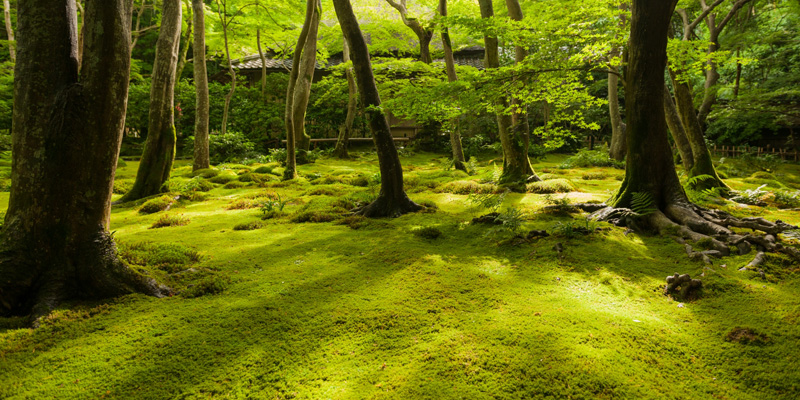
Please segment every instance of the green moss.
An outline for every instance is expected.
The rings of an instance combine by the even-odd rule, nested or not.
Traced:
[[[266,166],[261,166],[253,170],[254,173],[263,174],[268,174],[273,172],[273,167],[271,167],[264,165]]]
[[[154,198],[147,201],[138,209],[139,213],[144,214],[150,214],[158,212],[163,211],[169,208],[175,201],[173,197],[169,195],[164,195],[159,197]]]
[[[432,240],[438,238],[442,236],[441,230],[436,227],[428,226],[430,227],[423,227],[417,228],[412,230],[412,233],[416,236],[423,238]]]
[[[587,173],[582,174],[581,179],[586,180],[603,180],[608,178],[609,176],[607,173],[603,172],[587,172]]]
[[[166,214],[162,214],[150,227],[150,229],[162,228],[164,227],[181,226],[186,225],[190,222],[189,218],[185,216],[180,214],[172,215]]]
[[[125,194],[130,191],[134,184],[135,180],[131,179],[119,179],[114,181],[113,186],[113,194]]]
[[[219,175],[221,171],[216,169],[208,168],[210,169],[202,169],[195,171],[191,172],[190,175],[191,177],[195,177],[199,176],[203,178],[208,179],[213,178]]]
[[[443,193],[448,193],[465,195],[475,193],[497,193],[504,190],[495,185],[489,184],[483,184],[473,181],[465,181],[455,181],[446,183],[436,188],[436,192]]]
[[[159,243],[149,242],[127,243],[123,243],[118,244],[119,256],[126,264],[131,265],[145,266],[160,269],[172,273],[186,269],[190,265],[198,263],[201,258],[199,254],[195,249],[176,243]]]
[[[227,182],[224,186],[225,189],[236,189],[241,188],[247,186],[247,184],[243,182],[236,181]]]
[[[263,222],[259,221],[249,221],[251,222],[240,223],[234,226],[232,230],[239,231],[246,231],[259,229],[263,227]]]
[[[763,171],[759,171],[754,173],[749,177],[753,179],[770,180],[776,180],[776,176],[771,173]]]
[[[544,194],[561,193],[571,192],[575,190],[574,184],[570,181],[566,179],[555,179],[551,180],[530,183],[526,187],[527,192],[532,193]]]
[[[226,184],[232,181],[237,179],[237,176],[233,174],[229,173],[223,173],[209,179],[210,182],[217,184]]]

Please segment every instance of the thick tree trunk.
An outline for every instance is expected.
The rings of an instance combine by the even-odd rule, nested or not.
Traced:
[[[618,90],[619,76],[617,75],[619,68],[615,67],[611,67],[612,73],[608,73],[608,93],[609,113],[612,130],[612,136],[609,151],[611,158],[620,161],[624,160],[627,148],[626,141],[626,127],[622,120],[620,111]]]
[[[85,0],[79,0],[75,2],[78,8],[79,14],[78,49],[78,67],[80,67],[82,61],[83,53],[84,36],[85,14],[85,9],[82,3]]]
[[[403,188],[403,175],[402,168],[386,116],[381,109],[381,101],[375,81],[366,42],[363,36],[349,0],[334,0],[333,4],[345,38],[349,44],[361,101],[366,109],[366,115],[370,125],[379,160],[381,176],[381,189],[377,199],[359,212],[363,215],[369,217],[392,217],[419,210],[420,206],[409,199]]]
[[[527,154],[527,140],[521,131],[513,129],[513,118],[505,112],[509,105],[507,98],[500,101],[499,107],[502,111],[497,116],[499,135],[504,154],[504,160],[503,169],[499,183],[514,190],[524,191],[526,183],[540,180],[533,170]],[[486,68],[499,68],[498,38],[489,36],[484,37],[486,52]],[[479,0],[482,18],[490,18],[494,16],[492,0]]]
[[[517,98],[512,96],[511,104],[514,111],[512,115],[512,123],[511,127],[514,137],[521,139],[523,144],[523,151],[526,157],[528,153],[530,144],[530,129],[527,111],[527,107]],[[523,15],[519,0],[505,0],[510,18],[515,21],[523,21]],[[527,48],[523,46],[515,46],[515,64],[519,65],[523,63],[528,54]],[[529,180],[539,180],[535,173],[533,173],[534,178]]]
[[[457,170],[467,171],[459,128],[458,118],[449,121],[450,129],[450,140],[454,165]],[[449,32],[448,27],[442,27],[441,37],[447,76],[449,82],[454,82],[458,80]],[[447,0],[439,0],[438,11],[439,15],[443,17],[447,17]]]
[[[694,159],[691,146],[686,135],[683,124],[677,112],[676,107],[667,87],[665,84],[664,91],[664,110],[667,126],[672,135],[681,158],[682,164],[684,169],[688,174],[694,166]]]
[[[390,5],[397,10],[401,17],[404,24],[414,32],[418,39],[420,50],[420,61],[428,64],[432,63],[432,58],[430,52],[430,44],[433,38],[434,30],[432,27],[425,27],[420,23],[418,19],[408,17],[408,13],[406,5],[406,0],[386,0]]]
[[[14,37],[14,30],[12,25],[11,16],[11,8],[9,0],[3,0],[4,8],[4,15],[5,27],[7,35],[10,56],[11,62],[16,62],[16,51],[15,49],[16,45]]]
[[[194,77],[196,92],[195,130],[193,171],[210,168],[209,141],[209,95],[208,80],[205,56],[205,31],[204,4],[203,0],[192,0],[193,16],[195,28],[194,34],[193,55]]]
[[[180,0],[164,0],[160,33],[156,46],[156,53],[151,84],[147,139],[134,184],[130,191],[119,201],[130,201],[161,193],[164,183],[168,181],[175,155],[176,137],[174,122],[174,92],[180,35],[182,10]]]
[[[632,7],[632,20],[629,47],[629,62],[626,76],[627,82],[625,86],[628,122],[627,133],[627,143],[628,147],[626,175],[618,192],[610,199],[609,206],[631,208],[634,193],[645,193],[652,198],[655,207],[662,209],[668,205],[677,202],[688,202],[675,170],[664,121],[663,94],[664,87],[663,76],[666,60],[667,28],[676,3],[669,1],[656,1],[634,0]]]
[[[192,45],[193,35],[193,16],[192,5],[190,4],[190,0],[184,0],[188,14],[187,19],[187,27],[184,38],[180,41],[184,44],[181,49],[176,70],[176,81],[180,80],[187,61],[188,48]]]
[[[72,0],[27,0],[18,4],[19,45],[15,70],[12,187],[0,247],[0,315],[31,313],[33,320],[46,314],[61,301],[68,299],[101,298],[136,292],[164,296],[169,290],[133,271],[119,261],[113,239],[108,232],[111,192],[124,123],[130,64],[130,2],[123,0],[90,1],[86,7],[85,59],[78,75],[77,58],[76,5]]]
[[[312,28],[312,21],[316,19],[318,25],[319,15],[317,6],[318,0],[307,0],[305,20],[299,36],[293,57],[286,97],[285,120],[287,147],[287,156],[286,167],[283,178],[287,180],[297,178],[296,168],[297,162],[298,133],[296,131],[298,125],[295,121],[296,112],[295,101],[298,82],[301,81],[301,71],[302,59]],[[301,128],[304,128],[304,121],[301,121]],[[316,37],[313,44],[316,45]],[[305,108],[302,115],[305,116]],[[300,135],[305,134],[302,131]]]
[[[703,175],[711,176],[713,178],[700,181],[695,187],[699,190],[716,187],[728,189],[728,187],[718,175],[713,164],[710,151],[709,151],[705,141],[704,133],[695,113],[692,91],[688,84],[677,79],[677,75],[674,71],[670,71],[673,86],[675,93],[675,99],[676,107],[685,131],[687,139],[691,148],[694,161],[691,169],[689,172],[690,177],[695,177]]]
[[[355,114],[357,106],[357,88],[353,72],[353,68],[349,67],[346,71],[346,77],[348,84],[348,100],[347,113],[345,122],[340,128],[338,137],[333,156],[343,159],[349,159],[348,149],[349,139],[352,133],[352,126],[355,118]],[[343,61],[346,63],[351,61],[349,47],[346,40],[344,41],[343,50]]]

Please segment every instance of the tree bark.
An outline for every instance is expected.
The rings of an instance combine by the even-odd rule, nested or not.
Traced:
[[[694,159],[691,146],[688,141],[684,127],[672,98],[668,89],[665,84],[664,91],[664,111],[667,125],[679,152],[684,170],[688,173],[691,171],[694,165]]]
[[[622,120],[620,111],[618,89],[619,77],[617,74],[620,68],[616,67],[610,67],[612,73],[608,73],[608,94],[609,112],[612,131],[612,136],[609,151],[611,158],[620,161],[624,160],[627,148],[626,143],[626,127]]]
[[[450,138],[454,167],[458,170],[467,171],[459,128],[458,118],[449,121],[450,129]],[[449,32],[448,27],[442,27],[441,33],[441,37],[447,76],[449,82],[454,82],[458,80]],[[447,0],[439,0],[438,12],[441,17],[446,17],[448,13],[447,10]]]
[[[524,154],[527,160],[530,143],[530,129],[527,111],[527,106],[524,105],[520,99],[512,96],[511,103],[513,111],[512,116],[512,123],[511,127],[514,136],[522,140]],[[513,21],[523,21],[523,15],[519,0],[505,0],[509,16]],[[523,63],[529,52],[526,47],[517,45],[515,48],[515,64],[519,65]],[[533,172],[534,179],[528,180],[540,180]]]
[[[160,296],[168,294],[170,290],[128,268],[118,259],[114,242],[108,231],[113,180],[124,126],[129,74],[131,5],[125,0],[90,1],[86,6],[85,58],[78,75],[77,53],[76,8],[74,0],[26,0],[18,4],[18,22],[19,39],[14,87],[12,187],[0,244],[0,315],[30,315],[34,321],[45,315],[62,300],[102,298],[137,292]]]
[[[16,45],[14,37],[14,30],[12,25],[11,16],[11,8],[9,0],[3,0],[4,8],[5,27],[7,35],[10,56],[11,62],[16,62],[16,52],[15,47]]]
[[[257,28],[256,30],[257,38],[256,36],[257,42],[257,46],[258,52],[262,67],[261,70],[262,74],[261,79],[261,92],[262,98],[266,99],[266,79],[267,73],[266,58],[262,49],[261,41],[260,28]]]
[[[402,167],[386,117],[382,109],[379,93],[375,82],[367,46],[349,0],[334,0],[333,4],[345,38],[349,44],[353,61],[355,75],[362,103],[366,109],[366,114],[377,150],[381,176],[381,189],[377,199],[358,212],[363,215],[369,217],[393,217],[422,209],[419,205],[410,200],[403,189],[403,176]]]
[[[527,141],[522,132],[513,128],[513,121],[511,116],[505,113],[509,106],[507,99],[500,99],[498,106],[502,111],[498,113],[497,118],[499,135],[504,154],[503,170],[498,183],[514,190],[524,191],[526,183],[540,180],[533,170],[527,154]],[[486,52],[486,68],[499,68],[499,61],[498,38],[485,35],[484,39]],[[480,9],[482,18],[490,18],[494,16],[492,0],[479,0]]]
[[[85,18],[85,9],[82,3],[85,0],[79,0],[75,2],[80,15],[79,22],[78,45],[78,63],[79,69],[81,64],[83,55],[84,32]]]
[[[227,133],[227,124],[231,99],[235,93],[236,85],[236,74],[232,66],[229,47],[228,34],[228,30],[229,20],[226,13],[226,4],[227,0],[223,0],[220,4],[220,0],[217,0],[218,9],[218,13],[223,30],[223,36],[227,63],[229,75],[231,76],[231,88],[229,92],[225,97],[221,128],[221,134],[224,135]]]
[[[675,5],[675,1],[658,1],[634,0],[632,6],[632,18],[629,48],[629,61],[625,84],[628,123],[627,132],[627,143],[628,147],[626,175],[620,189],[608,202],[612,207],[620,207],[631,208],[633,193],[646,193],[651,196],[655,207],[661,209],[671,203],[688,201],[676,173],[667,136],[663,104],[663,73],[666,63],[667,28]]]
[[[345,122],[340,128],[338,137],[333,156],[343,159],[349,159],[348,146],[352,131],[352,125],[354,121],[357,104],[357,88],[352,67],[348,67],[345,73],[348,84],[348,100],[347,113]],[[345,39],[343,47],[343,61],[346,63],[351,61],[349,47]]]
[[[174,122],[174,92],[181,28],[181,18],[182,10],[180,0],[163,0],[161,28],[156,46],[156,53],[151,84],[147,139],[134,184],[130,191],[119,201],[131,201],[163,192],[164,183],[168,181],[175,155],[176,137]]]
[[[398,11],[404,24],[411,29],[418,38],[420,51],[420,60],[425,63],[429,64],[432,63],[432,58],[430,52],[430,43],[433,39],[434,31],[433,27],[423,27],[421,23],[417,19],[408,17],[408,13],[406,5],[406,0],[386,0],[390,5]]]
[[[689,173],[690,177],[695,177],[703,175],[711,176],[712,178],[698,182],[695,188],[701,190],[716,187],[729,189],[718,175],[713,164],[710,152],[706,144],[703,130],[695,113],[692,91],[688,84],[677,79],[677,73],[671,70],[670,73],[675,94],[675,99],[676,107],[685,131],[687,139],[691,148],[694,161],[691,169]]]
[[[297,177],[296,168],[298,161],[297,147],[303,148],[302,143],[298,146],[299,139],[305,135],[304,128],[304,122],[305,112],[308,100],[308,94],[305,98],[305,105],[301,108],[294,102],[298,100],[303,101],[303,91],[306,82],[309,95],[311,82],[314,72],[316,52],[316,37],[321,11],[319,0],[307,0],[306,13],[304,23],[300,33],[293,57],[286,98],[285,120],[287,147],[287,160],[283,178],[287,180]],[[306,53],[306,46],[313,42],[313,57],[310,71],[311,77],[307,76],[309,69],[307,65],[303,68],[309,61],[309,57]],[[305,155],[306,148],[300,162],[306,162]],[[299,115],[301,121],[295,121]]]
[[[193,16],[192,5],[190,4],[190,0],[184,0],[188,14],[187,19],[187,28],[185,32],[185,37],[180,41],[184,44],[181,49],[176,70],[176,81],[179,81],[181,77],[187,61],[187,56],[190,45],[192,45],[193,35]]]
[[[194,34],[193,55],[194,77],[196,92],[195,130],[193,171],[210,168],[209,141],[209,95],[208,80],[205,56],[205,29],[204,6],[203,0],[192,0],[193,16],[195,28]]]
[[[309,27],[299,64],[293,65],[293,68],[299,68],[297,79],[294,86],[294,91],[292,103],[292,121],[294,124],[295,141],[297,146],[297,164],[304,164],[309,163],[308,152],[310,149],[310,141],[311,137],[305,132],[305,118],[316,66],[317,40],[319,26],[321,15],[321,4],[320,0],[311,0],[313,3],[313,13],[309,22]]]

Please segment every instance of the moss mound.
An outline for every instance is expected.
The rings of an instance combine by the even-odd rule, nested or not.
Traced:
[[[561,178],[563,179],[556,179],[531,183],[526,186],[527,193],[547,194],[560,193],[567,193],[575,190],[575,186],[571,181]]]

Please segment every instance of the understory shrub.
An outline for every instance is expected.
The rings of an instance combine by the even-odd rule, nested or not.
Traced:
[[[602,147],[595,150],[581,149],[573,156],[566,159],[558,168],[566,169],[578,167],[584,168],[587,167],[613,167],[623,169],[624,167],[624,163],[613,159],[609,156],[609,151],[607,147]]]
[[[225,135],[213,134],[209,136],[209,154],[211,154],[211,162],[215,164],[241,160],[254,153],[255,144],[247,139],[242,133],[233,131],[228,131]]]

